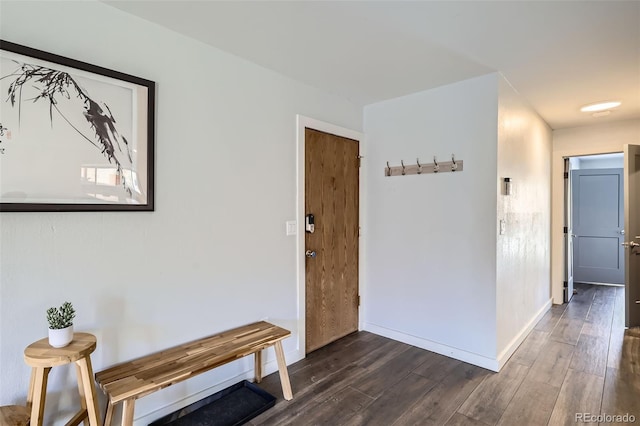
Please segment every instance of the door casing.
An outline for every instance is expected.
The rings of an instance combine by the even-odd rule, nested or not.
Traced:
[[[564,228],[565,244],[564,248],[565,252],[564,295],[563,299],[565,303],[569,303],[573,295],[574,288],[573,273],[573,242],[572,235],[573,235],[571,219],[571,209],[572,203],[571,182],[570,178],[571,174],[570,159],[565,157],[564,162]]]
[[[297,228],[296,255],[297,263],[297,289],[298,293],[297,306],[298,337],[297,350],[300,359],[305,358],[306,337],[305,333],[306,327],[306,279],[304,217],[305,213],[305,128],[309,128],[351,139],[358,140],[360,147],[360,155],[363,159],[360,167],[359,192],[359,221],[361,230],[366,229],[366,217],[363,210],[364,202],[364,196],[366,189],[363,176],[366,171],[366,147],[363,133],[301,115],[296,115],[297,127],[297,147],[296,151],[297,157],[297,198],[296,202],[297,208],[296,216]],[[365,257],[364,233],[361,231],[359,243],[359,287],[361,298],[364,292],[363,265],[362,261]],[[362,329],[362,320],[364,316],[365,304],[361,303],[359,311],[359,329]]]
[[[640,243],[638,236],[640,233],[640,228],[638,225],[638,215],[631,215],[631,209],[635,210],[639,202],[638,188],[640,187],[640,180],[636,172],[638,169],[638,157],[640,157],[640,145],[630,144],[624,145],[624,176],[626,179],[624,189],[625,228],[626,234],[624,240],[627,242],[633,242]],[[638,258],[640,251],[640,247],[633,248],[629,247],[624,249],[625,261],[625,327],[640,327],[640,283],[638,278],[640,275],[640,267]]]
[[[613,147],[602,145],[603,146],[583,147],[573,147],[552,152],[551,172],[552,176],[551,182],[552,188],[551,223],[551,293],[553,304],[563,304],[564,288],[563,283],[566,277],[566,270],[567,266],[566,257],[566,242],[563,230],[565,223],[564,215],[565,211],[564,201],[565,195],[563,173],[564,175],[564,159],[571,157],[605,154],[622,153],[622,145]]]

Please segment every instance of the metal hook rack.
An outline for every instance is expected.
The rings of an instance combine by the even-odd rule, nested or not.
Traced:
[[[416,165],[405,165],[403,160],[400,161],[401,165],[392,167],[387,160],[384,172],[386,177],[397,176],[403,176],[407,175],[452,172],[459,172],[463,171],[463,160],[456,160],[454,155],[452,153],[451,161],[442,162],[438,162],[437,158],[434,155],[433,163],[427,164],[421,164],[419,158],[416,159]]]

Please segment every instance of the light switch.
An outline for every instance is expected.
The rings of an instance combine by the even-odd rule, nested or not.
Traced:
[[[286,235],[288,236],[292,236],[297,234],[297,223],[294,219],[293,221],[287,221],[286,224]]]
[[[499,233],[500,235],[504,235],[506,231],[506,224],[505,220],[500,220],[499,225]]]

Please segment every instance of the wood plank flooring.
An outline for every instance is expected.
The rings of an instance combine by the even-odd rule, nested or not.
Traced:
[[[618,287],[575,285],[578,292],[569,304],[553,307],[539,322],[499,374],[484,369],[366,332],[354,333],[310,354],[303,360],[289,367],[294,396],[292,401],[284,401],[277,373],[265,377],[260,386],[279,398],[276,406],[251,421],[250,425],[377,425],[384,426],[421,425],[476,426],[506,425],[576,425],[576,413],[620,415],[631,414],[640,422],[640,329],[624,330],[624,288]]]

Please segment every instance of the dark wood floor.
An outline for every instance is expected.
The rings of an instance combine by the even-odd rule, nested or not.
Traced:
[[[355,333],[308,355],[305,359],[289,367],[294,396],[292,401],[284,402],[277,373],[266,377],[260,386],[279,398],[276,406],[253,420],[251,425],[483,425],[576,425],[576,413],[621,415],[632,414],[640,424],[640,330],[624,330],[623,287],[577,285],[578,293],[568,305],[554,306],[541,320],[501,371],[496,373],[408,345],[365,332]],[[624,424],[612,422],[600,424]]]

